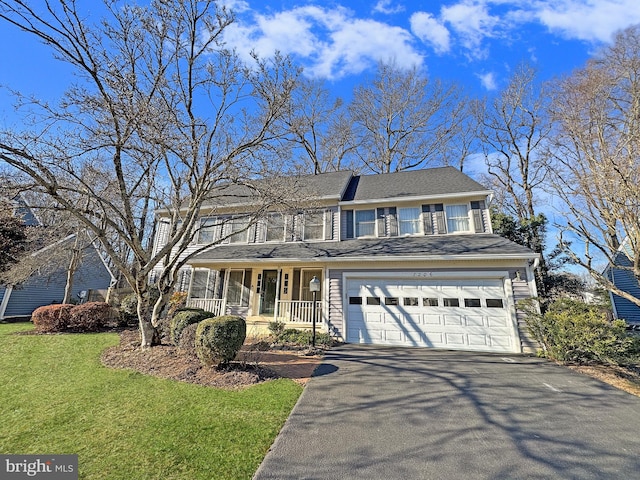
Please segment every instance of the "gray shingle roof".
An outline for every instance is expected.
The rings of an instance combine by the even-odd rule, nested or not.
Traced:
[[[221,206],[253,204],[269,197],[279,199],[305,199],[309,200],[328,199],[334,199],[338,201],[342,196],[353,174],[350,170],[312,175],[281,177],[267,179],[260,179],[253,181],[248,181],[244,184],[231,184],[223,185],[215,190],[209,203]]]
[[[354,260],[391,260],[401,257],[416,257],[416,261],[422,257],[458,257],[462,260],[466,257],[488,256],[487,257],[535,258],[535,254],[530,250],[497,235],[489,234],[480,234],[476,235],[434,235],[407,237],[397,237],[370,239],[358,239],[342,241],[302,243],[297,242],[274,244],[220,245],[198,255],[193,259],[193,263],[228,261],[290,260],[303,259],[326,261]]]
[[[487,192],[486,188],[452,166],[419,170],[405,171],[386,174],[365,175],[353,178],[343,201],[360,201],[407,197],[441,195],[470,192]]]

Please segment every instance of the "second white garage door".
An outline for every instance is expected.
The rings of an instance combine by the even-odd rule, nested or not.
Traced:
[[[519,339],[509,313],[502,279],[411,279],[390,277],[373,279],[351,278],[347,279],[347,342],[373,344],[428,347],[498,352],[520,352]]]

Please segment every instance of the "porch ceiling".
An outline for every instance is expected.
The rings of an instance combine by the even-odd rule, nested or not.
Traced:
[[[397,260],[406,259],[437,260],[472,260],[510,259],[533,260],[537,258],[537,254],[526,248],[497,235],[489,234],[479,235],[440,235],[360,239],[324,242],[304,242],[219,245],[194,257],[189,263],[198,264],[223,261],[228,262],[248,262],[258,260],[290,261],[294,260],[309,261],[344,261],[348,260],[365,261]]]

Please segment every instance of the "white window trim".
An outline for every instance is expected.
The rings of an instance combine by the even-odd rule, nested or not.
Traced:
[[[267,217],[264,222],[264,226],[265,230],[264,235],[264,241],[267,243],[280,243],[285,241],[285,237],[287,229],[287,216],[282,214],[274,213],[270,213]],[[272,240],[268,239],[269,222],[269,218],[279,216],[282,220],[282,234],[279,240]]]
[[[302,228],[302,232],[301,239],[304,241],[309,241],[311,242],[324,240],[325,232],[325,211],[310,211],[304,213],[303,217]],[[320,218],[320,222],[321,232],[318,238],[306,238],[306,234],[307,218],[311,215],[316,215]]]
[[[445,223],[447,228],[447,233],[455,234],[462,233],[474,233],[473,224],[473,219],[471,213],[470,203],[454,203],[450,204],[444,204]],[[449,220],[448,207],[454,207],[457,206],[465,206],[467,214],[467,230],[456,230],[452,231],[449,224]],[[451,217],[454,219],[461,219],[464,217]]]
[[[224,293],[223,297],[225,301],[227,306],[244,307],[243,302],[244,298],[242,294],[244,291],[244,284],[246,279],[247,271],[246,269],[226,269],[225,274]],[[242,280],[241,284],[242,288],[241,294],[240,303],[229,303],[228,293],[229,289],[231,272],[236,272],[238,271],[242,272]],[[251,288],[247,288],[247,297],[246,301],[247,305],[251,306]]]
[[[206,299],[215,298],[215,291],[212,297],[208,297],[207,295],[209,291],[209,286],[211,279],[211,274],[212,270],[207,268],[193,268],[191,274],[189,281],[188,298],[201,299]],[[193,285],[196,274],[196,272],[207,272],[207,277],[205,285],[205,297],[192,297],[192,291]]]
[[[411,206],[409,207],[397,207],[397,217],[398,231],[398,235],[403,236],[423,235],[422,214],[420,206]],[[408,209],[417,210],[417,215],[411,222],[415,222],[417,225],[417,231],[414,233],[401,233],[403,220],[402,222],[400,211]]]
[[[228,229],[227,243],[231,244],[244,244],[248,243],[250,220],[245,217],[233,217],[227,221]],[[239,235],[244,234],[244,240],[233,241],[232,239],[234,235]],[[238,223],[242,223],[242,228],[234,231],[234,226]]]
[[[304,273],[311,271],[316,272],[320,272],[320,276],[318,278],[321,282],[321,290],[316,297],[316,301],[321,300],[322,294],[324,290],[322,283],[322,280],[324,273],[322,268],[301,268],[300,273],[300,281],[299,290],[298,294],[299,294],[298,298],[302,300],[303,296],[304,286],[309,290],[309,285],[307,282],[306,286],[304,281],[303,283]]]
[[[377,236],[377,223],[376,219],[377,219],[376,212],[377,212],[376,208],[368,208],[366,209],[359,209],[353,211],[353,230],[354,238],[373,238]],[[358,235],[358,229],[357,212],[364,212],[367,211],[373,211],[373,220],[365,222],[366,224],[373,223],[373,233],[369,235]]]
[[[208,243],[213,243],[218,239],[216,234],[216,230],[219,226],[219,219],[216,217],[204,217],[200,219],[199,225],[199,229],[197,235],[196,244],[201,245],[210,244]],[[201,242],[201,234],[205,226],[203,225],[207,222],[212,222],[211,226],[207,227],[212,229],[211,234],[211,238],[212,238],[210,242]]]

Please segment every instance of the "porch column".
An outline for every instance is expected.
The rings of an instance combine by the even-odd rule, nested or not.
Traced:
[[[280,289],[281,284],[282,270],[280,267],[277,271],[278,271],[276,287],[275,301],[274,316],[274,321],[277,321],[279,314]]]

